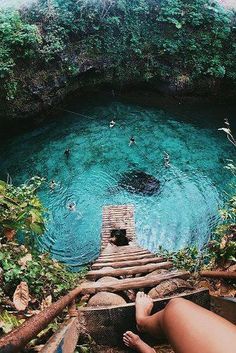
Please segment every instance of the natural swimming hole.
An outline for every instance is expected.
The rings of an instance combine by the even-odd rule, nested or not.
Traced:
[[[75,269],[97,257],[100,247],[100,235],[103,206],[111,204],[135,204],[136,237],[140,245],[154,251],[161,245],[170,250],[175,250],[185,246],[194,245],[201,247],[209,238],[219,219],[218,209],[223,205],[225,191],[230,183],[231,175],[224,167],[228,159],[233,158],[233,148],[222,133],[218,132],[219,122],[206,122],[201,115],[191,109],[184,113],[169,111],[158,106],[152,107],[111,99],[105,101],[81,105],[74,103],[66,108],[72,112],[64,111],[57,119],[49,121],[31,131],[25,132],[3,142],[1,148],[1,178],[5,180],[8,173],[16,185],[35,175],[43,176],[47,180],[40,192],[40,197],[48,211],[47,230],[39,240],[39,247],[51,253],[53,257]],[[131,188],[140,188],[144,174],[159,182],[153,192],[140,192]],[[170,155],[170,167],[166,168],[164,164],[164,151]],[[135,136],[136,144],[129,146],[130,136]],[[50,188],[50,180],[57,182],[55,188]],[[112,119],[117,123],[110,129],[109,124]],[[68,205],[74,203],[76,209],[69,210]],[[67,148],[71,149],[68,157],[64,153]]]

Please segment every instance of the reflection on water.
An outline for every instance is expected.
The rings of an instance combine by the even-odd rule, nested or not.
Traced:
[[[48,178],[40,195],[49,213],[46,233],[40,240],[40,246],[50,251],[54,257],[74,267],[94,259],[99,252],[102,206],[109,204],[122,204],[131,203],[135,205],[136,230],[139,243],[153,251],[161,244],[168,249],[177,249],[185,245],[196,244],[201,247],[209,237],[218,219],[218,210],[223,200],[222,192],[232,177],[223,167],[227,157],[232,159],[233,149],[224,136],[217,131],[217,126],[204,126],[203,121],[196,122],[196,110],[194,119],[182,119],[173,114],[167,113],[157,107],[151,108],[117,102],[114,101],[81,109],[70,107],[84,117],[65,112],[63,117],[31,132],[22,134],[4,145],[1,150],[1,178],[9,173],[15,183],[21,182],[36,174]],[[122,178],[128,171],[144,171],[160,182],[160,188],[157,193],[146,194],[130,192],[119,184]],[[164,150],[170,155],[170,168],[164,167]],[[137,143],[129,147],[129,138],[133,135]],[[109,123],[113,118],[116,122],[115,127],[109,129]],[[52,190],[49,186],[52,179],[57,184]],[[71,152],[68,157],[64,153],[68,147]],[[74,205],[73,210],[68,209],[70,204]]]

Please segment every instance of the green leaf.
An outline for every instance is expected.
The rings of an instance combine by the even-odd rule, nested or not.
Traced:
[[[43,225],[41,225],[37,223],[31,223],[30,225],[30,229],[33,230],[31,231],[38,235],[42,235],[44,231],[44,229]]]

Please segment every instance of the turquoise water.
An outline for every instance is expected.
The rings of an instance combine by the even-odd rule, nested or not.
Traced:
[[[196,244],[200,247],[207,241],[219,219],[218,210],[222,205],[224,197],[224,191],[231,179],[230,173],[223,168],[227,158],[233,158],[233,148],[222,133],[217,131],[218,123],[207,123],[201,118],[196,118],[197,112],[188,111],[185,115],[171,113],[158,107],[150,107],[110,100],[99,104],[87,104],[81,109],[75,103],[66,108],[81,115],[65,112],[59,117],[32,131],[23,133],[3,143],[1,149],[1,177],[5,179],[8,172],[16,184],[25,181],[33,175],[40,175],[48,180],[39,194],[48,210],[47,232],[39,241],[42,248],[50,251],[55,258],[75,267],[94,259],[99,253],[102,207],[109,204],[134,204],[137,236],[139,244],[154,251],[160,244],[169,249],[177,249],[187,245]],[[131,193],[117,186],[123,174],[130,170],[141,170],[157,178],[160,182],[160,192],[150,196]],[[163,151],[169,152],[171,164],[170,168],[165,168],[163,162]],[[128,146],[130,135],[135,135],[136,145]],[[58,184],[53,191],[49,188],[49,184],[52,179]],[[73,212],[67,208],[70,203],[76,203],[76,208]],[[113,117],[117,125],[110,130],[109,123]],[[68,147],[72,152],[67,160],[64,152]]]

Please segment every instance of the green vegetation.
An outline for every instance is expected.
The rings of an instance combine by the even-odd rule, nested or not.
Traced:
[[[26,10],[14,11],[10,10],[0,11],[0,39],[2,44],[0,50],[0,76],[3,82],[0,98],[4,101],[17,99],[26,88],[24,83],[28,79],[37,77],[37,72],[44,70],[50,77],[50,70],[57,68],[67,84],[85,70],[93,70],[94,77],[99,74],[104,82],[108,80],[121,83],[156,80],[163,80],[171,83],[178,89],[193,85],[202,80],[207,80],[209,86],[216,86],[218,81],[224,79],[236,82],[236,65],[235,61],[236,51],[235,13],[225,10],[213,1],[198,0],[194,1],[186,0],[162,0],[158,1],[144,0],[93,1],[83,0],[76,1],[70,0],[39,0],[37,4]]]
[[[176,268],[183,268],[192,272],[198,271],[204,268],[216,269],[219,268],[224,269],[236,263],[236,197],[234,191],[234,195],[230,198],[224,209],[220,211],[223,222],[216,229],[211,240],[207,243],[203,249],[199,249],[196,247],[187,247],[175,252],[170,252],[161,247],[158,250],[158,255],[162,255],[168,258],[171,258]],[[229,168],[232,170],[232,164]]]
[[[29,182],[17,187],[4,182],[5,181],[0,181],[0,233],[8,240],[13,240],[16,234],[23,234],[25,243],[30,244],[34,239],[34,235],[42,235],[45,229],[44,220],[44,209],[36,193],[43,181],[43,179],[38,177],[33,177]]]
[[[51,259],[48,254],[41,254],[35,251],[29,251],[25,246],[10,242],[6,244],[2,244],[0,248],[0,265],[3,270],[3,275],[1,287],[2,294],[2,298],[7,297],[12,298],[12,297],[17,286],[22,281],[26,282],[29,288],[29,292],[31,296],[31,304],[36,304],[36,307],[41,304],[42,300],[51,295],[53,300],[57,299],[62,295],[66,294],[69,290],[75,287],[78,282],[78,274],[70,272],[61,264],[56,261]]]
[[[68,271],[65,266],[50,258],[49,254],[40,254],[37,250],[36,242],[37,236],[42,235],[45,229],[45,211],[37,195],[37,191],[44,180],[38,177],[33,177],[28,182],[17,187],[1,181],[0,184],[0,232],[1,236],[0,241],[0,303],[3,305],[11,305],[14,309],[15,303],[13,298],[18,286],[23,284],[28,288],[25,295],[27,299],[24,310],[30,311],[41,308],[41,310],[50,297],[50,302],[57,299],[76,286],[83,273],[77,274]],[[7,322],[6,331],[8,326],[14,327],[15,323],[14,318],[8,317],[6,312],[0,320]],[[24,244],[23,246],[13,240],[18,239],[19,235]]]
[[[18,11],[0,11],[0,40],[1,44],[0,49],[0,78],[4,83],[2,89],[2,94],[5,94],[6,100],[14,99],[17,89],[17,65],[20,59],[28,61],[36,55],[37,51],[37,47],[40,43],[41,38],[38,32],[38,29],[36,25],[31,25],[24,21]]]

